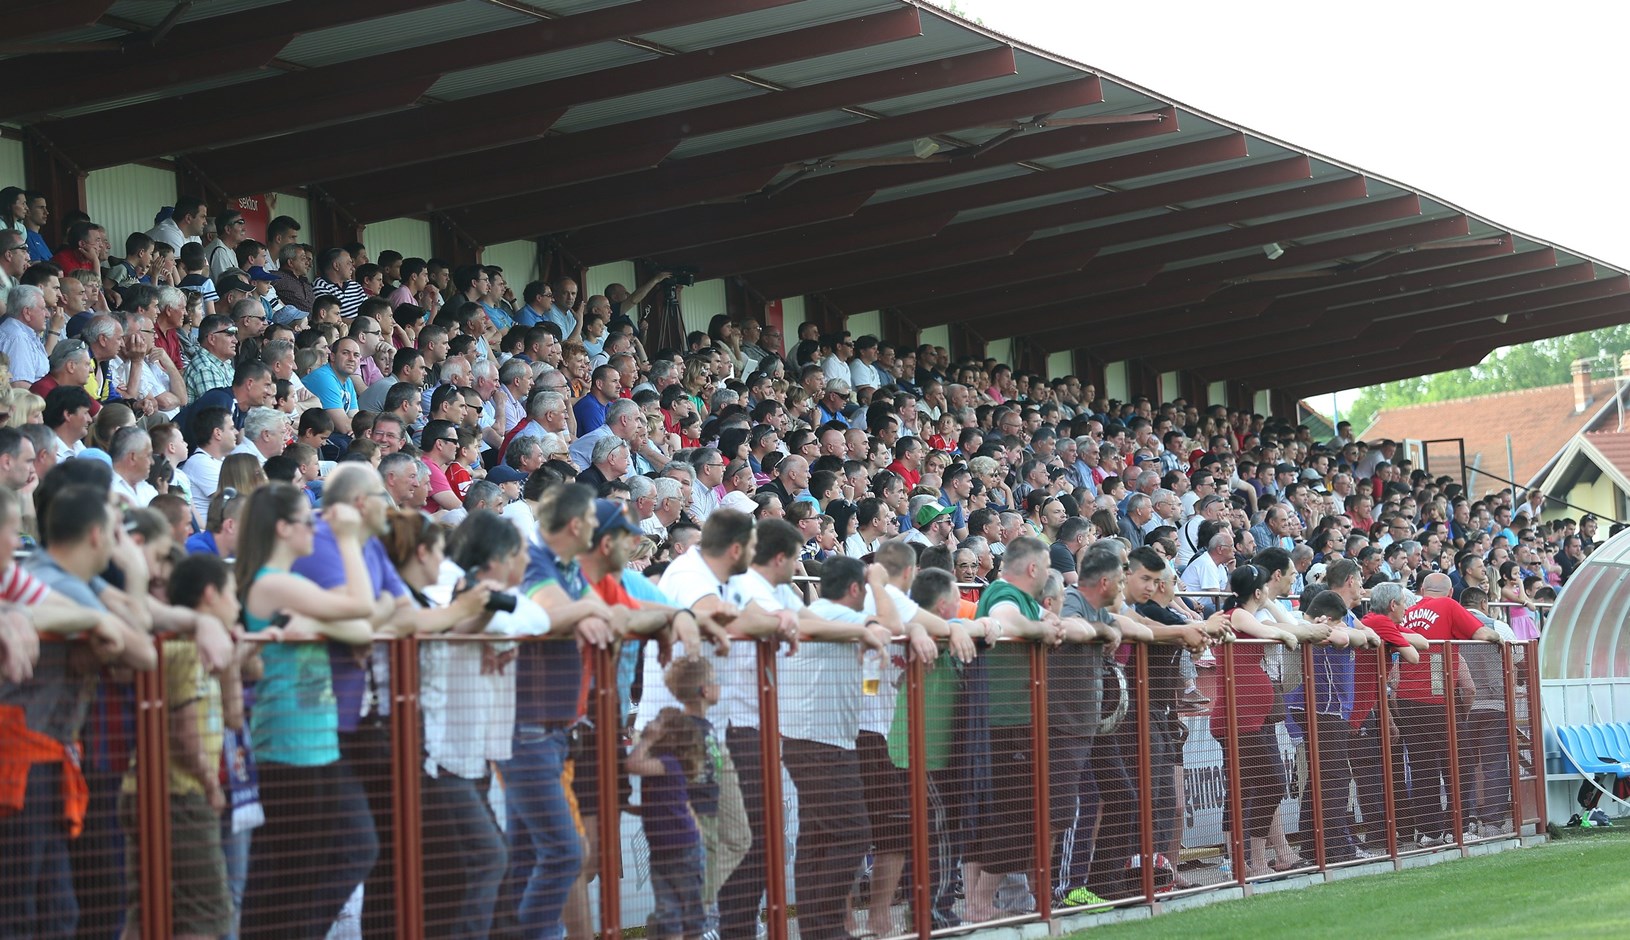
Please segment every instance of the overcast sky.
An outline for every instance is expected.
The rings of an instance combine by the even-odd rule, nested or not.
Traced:
[[[1630,33],[1630,4],[1565,0],[1534,4],[1375,0],[1361,5],[1311,3],[1172,0],[1154,4],[1073,0],[957,0],[962,10],[995,31],[1107,72],[1207,113],[1426,191],[1491,221],[1622,267],[1630,265],[1630,176],[1624,169],[1630,137],[1620,102],[1626,86],[1624,37]]]

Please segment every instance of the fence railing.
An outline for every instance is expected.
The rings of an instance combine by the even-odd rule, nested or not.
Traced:
[[[1131,644],[1119,650],[1002,639],[964,665],[946,653],[922,663],[897,641],[872,674],[855,646],[805,641],[795,654],[766,641],[734,640],[732,655],[705,654],[727,690],[721,705],[707,688],[673,690],[714,726],[701,768],[684,766],[684,782],[630,761],[628,727],[658,720],[648,686],[643,714],[618,698],[618,663],[631,649],[587,650],[580,665],[589,689],[581,725],[532,721],[531,685],[516,685],[520,644],[552,643],[556,666],[577,660],[561,641],[412,637],[375,643],[375,675],[389,662],[388,688],[361,686],[361,703],[377,696],[390,713],[340,725],[336,760],[313,728],[337,709],[360,708],[352,652],[323,644],[266,644],[267,670],[249,720],[265,824],[254,828],[244,794],[227,785],[225,810],[200,810],[185,764],[213,745],[232,763],[250,756],[213,743],[210,726],[178,723],[199,677],[165,672],[196,660],[167,655],[158,670],[100,684],[84,736],[91,801],[83,835],[69,843],[73,878],[39,884],[55,907],[78,906],[79,930],[117,928],[128,910],[146,937],[196,931],[222,883],[243,935],[334,936],[403,937],[533,934],[537,922],[563,920],[569,936],[686,933],[717,904],[721,937],[751,936],[761,918],[773,940],[863,932],[924,937],[956,925],[1034,921],[1260,882],[1545,831],[1543,761],[1533,663],[1538,644],[1439,643],[1402,668],[1379,651],[1281,647],[1252,639],[1223,644],[1199,681],[1208,709],[1180,702],[1172,647]],[[267,684],[306,679],[326,661],[338,696],[314,704]],[[1129,706],[1117,726],[1106,721],[1121,672],[1127,674]],[[1350,668],[1350,693],[1323,678]],[[220,849],[196,843],[214,825]]]

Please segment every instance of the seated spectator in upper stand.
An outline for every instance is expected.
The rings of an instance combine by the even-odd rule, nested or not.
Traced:
[[[23,202],[27,233],[0,225],[0,285],[10,285],[0,337],[12,380],[44,395],[10,396],[9,415],[29,447],[0,458],[0,493],[37,494],[59,459],[129,504],[150,501],[169,525],[137,517],[134,542],[185,541],[188,552],[254,557],[250,495],[287,479],[298,498],[262,526],[298,544],[304,506],[361,463],[379,467],[378,489],[354,494],[364,514],[394,502],[416,546],[411,568],[452,524],[532,547],[532,587],[554,631],[607,642],[626,616],[582,593],[581,573],[627,555],[616,583],[645,602],[792,608],[799,564],[823,575],[873,554],[886,566],[891,598],[913,564],[893,565],[901,532],[970,587],[925,593],[924,618],[985,611],[959,628],[987,642],[1012,629],[1039,637],[1056,626],[1073,642],[1051,653],[1052,814],[1074,823],[1072,864],[1055,863],[1066,905],[1138,891],[1137,734],[1148,732],[1156,853],[1176,858],[1181,838],[1180,710],[1218,710],[1198,688],[1212,604],[1176,599],[1176,586],[1224,592],[1242,571],[1265,573],[1261,604],[1234,603],[1274,640],[1310,629],[1279,602],[1294,589],[1372,581],[1373,630],[1405,659],[1397,753],[1405,782],[1436,774],[1425,734],[1442,703],[1410,685],[1424,644],[1398,591],[1444,579],[1473,598],[1497,576],[1505,600],[1524,605],[1577,569],[1597,530],[1535,517],[1544,494],[1474,493],[1409,465],[1393,444],[1322,443],[1286,420],[1182,401],[1111,401],[1075,376],[1048,376],[927,345],[907,350],[824,323],[803,323],[787,361],[779,327],[749,311],[721,316],[671,349],[649,348],[638,308],[666,275],[586,298],[575,276],[532,283],[510,298],[503,269],[405,257],[385,246],[307,244],[287,216],[272,221],[265,246],[244,237],[228,211],[207,249],[208,208],[187,196],[144,237],[68,217],[70,277],[27,258],[35,227],[32,193]],[[484,680],[517,680],[517,722],[491,715],[495,744],[458,778],[482,795],[488,760],[504,760],[512,892],[489,895],[498,861],[452,873],[429,901],[484,930],[584,934],[595,851],[579,862],[562,786],[564,726],[577,719],[582,660],[567,644],[522,643],[517,664],[479,671]],[[802,932],[891,931],[904,923],[891,903],[901,856],[877,736],[898,766],[893,715],[867,707],[852,738],[827,744],[834,719],[788,711],[789,764],[822,758],[807,805],[805,851],[793,860]],[[949,863],[929,868],[936,926],[994,915],[1000,875],[1035,855],[1023,845],[1036,808],[1021,803],[1025,774],[980,752],[937,763],[931,734],[929,781],[944,801],[990,804],[947,832],[931,812],[931,842],[966,860],[967,909],[954,909]],[[1370,653],[1320,647],[1311,684],[1327,805],[1352,777],[1367,829],[1380,795],[1378,682],[1362,668]],[[256,834],[251,910],[293,898],[299,872],[266,852],[321,840],[296,789],[327,784],[317,802],[334,803],[345,761],[314,760],[299,728],[271,728],[249,747],[271,767],[268,840]],[[1142,660],[1122,654],[1131,692],[1147,681],[1151,713],[1108,734],[1072,730],[1075,666],[1104,656],[1086,636],[1154,643]],[[928,680],[990,704],[991,715],[969,724],[1011,756],[1032,725],[1010,642],[963,666],[935,667]],[[362,841],[341,847],[346,872],[300,900],[296,933],[326,934],[351,888],[363,882],[365,933],[389,936],[389,851]],[[718,659],[719,712],[706,716],[738,764],[747,817],[763,816],[756,683]],[[759,920],[767,846],[753,845],[719,890],[721,937],[749,940]],[[1255,774],[1242,797],[1249,872],[1297,863]],[[1242,733],[1219,728],[1224,745],[1269,768],[1278,720],[1257,722],[1245,687]],[[1470,756],[1466,803],[1485,832],[1510,789],[1487,785],[1507,771]],[[850,922],[841,885],[858,853],[873,856],[867,913]],[[820,792],[859,741],[861,809]],[[1398,788],[1406,839],[1443,834],[1412,785]],[[388,795],[334,810],[389,844]],[[271,702],[293,701],[300,643],[272,652]],[[628,506],[629,533],[599,539],[598,503],[579,479]],[[1329,858],[1359,858],[1345,813],[1324,806]],[[803,695],[798,662],[835,653],[811,644],[778,662],[778,690]],[[481,577],[517,583],[519,555],[494,548]],[[362,673],[349,653],[328,663],[336,693]],[[645,676],[642,710],[668,701],[659,670]],[[1097,795],[1082,818],[1063,774]],[[52,505],[49,493],[18,527],[36,533]],[[818,622],[806,613],[764,619],[790,631]],[[278,584],[263,563],[237,585]],[[7,609],[0,605],[0,667],[8,657]],[[426,589],[449,587],[434,566],[422,565]],[[335,700],[336,727],[364,713]],[[596,795],[577,761],[574,795]],[[470,836],[483,845],[501,828],[487,821]],[[102,275],[109,240],[127,249]],[[286,917],[245,932],[289,932]],[[410,614],[438,616],[437,604],[415,601]],[[257,630],[275,609],[251,605]],[[389,682],[383,655],[367,674]]]
[[[336,297],[340,303],[340,314],[342,319],[348,320],[355,316],[368,295],[353,277],[357,261],[343,248],[330,248],[322,253],[316,260],[317,277],[312,282],[312,292],[318,296],[327,295]]]

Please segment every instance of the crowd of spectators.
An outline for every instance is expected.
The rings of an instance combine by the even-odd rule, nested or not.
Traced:
[[[995,360],[800,323],[792,336],[757,318],[718,316],[676,348],[647,348],[641,303],[666,277],[585,297],[572,277],[512,286],[501,268],[304,242],[294,219],[274,218],[263,242],[246,237],[242,215],[184,197],[114,255],[107,231],[80,213],[50,251],[44,197],[7,188],[0,237],[0,483],[0,767],[0,928],[69,933],[81,919],[74,868],[121,832],[87,807],[79,761],[90,709],[128,708],[106,670],[164,668],[172,711],[171,792],[176,867],[194,873],[174,908],[178,935],[322,936],[362,884],[361,933],[393,936],[388,720],[392,674],[378,636],[559,636],[618,653],[651,854],[657,936],[755,936],[767,854],[754,657],[736,637],[812,638],[783,660],[779,693],[783,761],[798,791],[797,907],[803,937],[895,933],[892,903],[904,869],[902,667],[910,655],[943,667],[928,723],[949,723],[957,696],[980,690],[981,777],[949,753],[929,752],[935,806],[983,809],[935,814],[934,917],[941,926],[999,916],[1004,878],[1026,870],[1030,715],[1023,643],[1049,645],[1053,833],[1070,831],[1092,792],[1107,823],[1077,836],[1056,890],[1071,904],[1135,892],[1136,800],[1127,735],[1097,739],[1102,670],[1135,643],[1150,644],[1149,691],[1157,848],[1175,859],[1182,815],[1182,719],[1209,705],[1196,679],[1225,635],[1314,644],[1336,677],[1286,682],[1281,657],[1261,646],[1242,659],[1241,724],[1211,728],[1240,761],[1279,768],[1276,723],[1317,721],[1332,858],[1373,852],[1345,824],[1347,778],[1374,800],[1376,691],[1354,699],[1354,649],[1383,647],[1405,660],[1395,697],[1410,767],[1399,832],[1427,843],[1446,837],[1435,782],[1444,777],[1426,640],[1538,637],[1540,609],[1596,545],[1597,520],[1558,518],[1541,492],[1475,494],[1409,464],[1394,441],[1314,440],[1307,427],[1220,405],[1109,399],[1075,375],[1046,378]],[[423,645],[425,831],[464,846],[431,888],[457,935],[589,936],[587,888],[597,868],[595,775],[573,755],[620,739],[585,729],[582,662],[573,643],[523,642],[496,663],[473,644]],[[1300,864],[1276,811],[1288,780],[1280,768],[1241,796],[1253,874]],[[869,896],[851,902],[849,886],[870,854]],[[503,780],[502,824],[489,806],[495,767]],[[1494,786],[1474,817],[1499,825]],[[86,644],[39,643],[41,634],[85,636]],[[233,756],[253,759],[256,787]]]

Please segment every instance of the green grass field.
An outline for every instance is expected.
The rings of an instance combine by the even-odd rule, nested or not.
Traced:
[[[1157,916],[1149,920],[1096,928],[1073,935],[1084,940],[1181,937],[1185,940],[1212,938],[1340,937],[1364,940],[1385,937],[1440,938],[1630,937],[1630,825],[1610,831],[1570,832],[1544,846],[1443,863],[1388,875],[1365,877]]]

